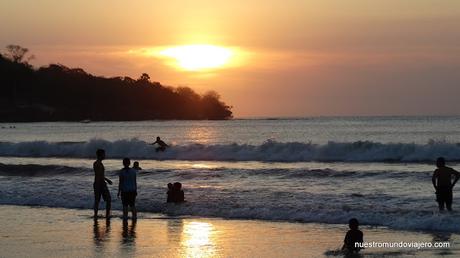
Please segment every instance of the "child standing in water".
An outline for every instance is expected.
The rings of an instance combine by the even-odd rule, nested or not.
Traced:
[[[123,208],[123,220],[127,220],[128,216],[128,207],[131,207],[132,211],[132,219],[135,220],[137,219],[137,212],[135,204],[137,193],[137,182],[136,176],[137,170],[130,168],[130,158],[123,158],[123,164],[124,168],[120,171],[119,178],[119,185],[118,196],[119,198],[121,193],[121,196]]]

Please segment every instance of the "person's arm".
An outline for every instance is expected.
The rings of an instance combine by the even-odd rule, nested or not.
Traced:
[[[158,143],[158,141],[154,141],[156,142],[151,143],[151,145],[154,145]]]
[[[344,243],[342,247],[342,250],[348,250],[349,236],[349,232],[347,232],[344,239],[343,243]]]
[[[110,185],[114,184],[113,183],[111,180],[106,177],[103,179]]]
[[[180,200],[180,202],[185,202],[184,191],[181,191],[179,196]]]
[[[437,179],[437,172],[436,170],[433,174],[432,179],[432,183],[436,191],[437,191],[437,181],[436,183]]]
[[[121,192],[121,187],[123,178],[121,174],[121,171],[119,175],[119,179],[118,190],[117,197],[119,197]]]
[[[453,169],[453,173],[455,177],[455,178],[452,184],[452,189],[454,186],[460,178],[460,173],[458,171],[454,170]]]
[[[134,180],[136,192],[137,192],[137,175],[135,175]]]

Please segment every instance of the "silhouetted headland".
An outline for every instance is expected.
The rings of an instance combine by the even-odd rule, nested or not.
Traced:
[[[0,87],[2,94],[0,94],[0,121],[4,122],[53,121],[80,121],[84,120],[99,121],[121,121],[165,119],[192,120],[222,120],[232,118],[231,107],[224,103],[216,92],[211,91],[203,95],[198,94],[188,87],[182,87],[174,88],[165,86],[157,82],[152,82],[148,74],[144,73],[137,80],[129,77],[119,77],[107,78],[90,74],[79,68],[69,68],[60,64],[52,64],[36,69],[29,64],[26,57],[27,49],[11,44],[4,53],[0,55]]]

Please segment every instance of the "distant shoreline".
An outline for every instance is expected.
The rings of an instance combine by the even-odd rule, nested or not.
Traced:
[[[180,119],[150,119],[128,120],[97,120],[85,119],[89,121],[81,120],[29,120],[25,121],[21,120],[14,121],[6,120],[0,120],[0,123],[35,123],[46,122],[81,123],[89,123],[112,122],[143,122],[156,121],[160,122],[177,121],[230,121],[253,120],[268,120],[266,121],[275,120],[281,120],[279,121],[288,120],[296,120],[329,119],[368,119],[372,118],[379,119],[425,119],[448,118],[460,118],[460,115],[345,115],[341,116],[333,115],[320,115],[316,116],[304,116],[292,117],[288,116],[284,117],[234,117],[226,119],[186,119],[188,118]]]

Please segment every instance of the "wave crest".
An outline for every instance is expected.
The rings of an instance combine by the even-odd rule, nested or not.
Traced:
[[[442,156],[449,160],[460,161],[460,144],[454,143],[430,141],[426,144],[406,143],[381,143],[369,141],[345,142],[330,142],[323,144],[292,142],[283,143],[270,140],[259,145],[239,144],[235,143],[227,144],[214,144],[210,145],[200,144],[176,145],[164,152],[155,152],[155,147],[143,141],[137,139],[110,141],[99,139],[94,139],[87,142],[61,142],[56,143],[44,141],[24,142],[15,143],[5,142],[0,142],[0,156],[33,157],[67,157],[90,158],[94,157],[96,148],[105,148],[108,158],[120,158],[127,157],[143,159],[176,160],[238,161],[261,161],[294,162],[313,161],[332,162],[336,161],[351,162],[423,162],[435,160],[438,156]]]

